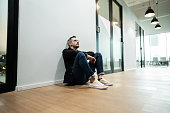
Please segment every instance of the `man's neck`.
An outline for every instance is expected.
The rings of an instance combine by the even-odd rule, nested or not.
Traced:
[[[77,50],[77,48],[71,47],[69,48],[72,48],[70,49]]]

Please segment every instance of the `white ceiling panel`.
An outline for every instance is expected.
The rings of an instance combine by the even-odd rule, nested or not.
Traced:
[[[139,4],[141,4],[150,0],[124,0],[124,1],[127,5],[129,7]]]

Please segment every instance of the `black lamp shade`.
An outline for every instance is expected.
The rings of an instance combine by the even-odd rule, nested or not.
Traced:
[[[157,25],[156,23],[155,29],[161,29],[161,27],[159,23]]]
[[[145,17],[150,17],[155,16],[155,14],[153,10],[152,11],[151,7],[148,7],[148,9],[145,13]]]
[[[158,19],[154,16],[152,20],[151,19],[151,24],[158,24],[159,23]]]

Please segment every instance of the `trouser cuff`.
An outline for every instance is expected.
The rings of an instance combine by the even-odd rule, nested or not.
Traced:
[[[100,76],[98,75],[104,75],[104,72],[102,72],[96,75]]]

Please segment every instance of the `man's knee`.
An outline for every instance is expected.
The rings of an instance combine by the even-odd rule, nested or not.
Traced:
[[[85,54],[83,52],[79,52],[77,55],[77,57],[85,57]]]
[[[101,56],[103,55],[99,52],[96,52],[96,56]]]

